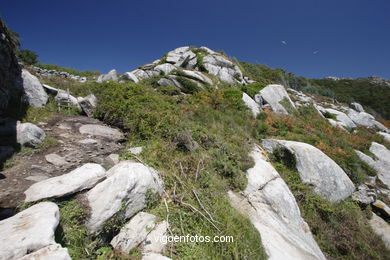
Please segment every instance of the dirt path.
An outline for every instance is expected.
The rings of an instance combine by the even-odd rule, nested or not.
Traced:
[[[64,174],[86,163],[91,162],[99,163],[104,165],[105,159],[109,154],[114,153],[121,149],[121,145],[111,138],[99,136],[94,136],[80,133],[79,128],[86,124],[103,125],[103,123],[95,119],[81,116],[71,116],[57,115],[46,124],[42,126],[47,136],[58,141],[54,146],[37,151],[31,155],[15,155],[12,159],[15,165],[0,172],[0,220],[2,215],[7,215],[15,207],[23,202],[25,195],[22,193],[35,182],[52,177]],[[63,157],[66,161],[65,165],[58,166],[54,165],[46,160],[45,156],[53,153]]]

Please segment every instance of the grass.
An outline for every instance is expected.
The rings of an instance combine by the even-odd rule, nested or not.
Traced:
[[[363,212],[355,201],[348,199],[339,203],[332,203],[322,198],[314,193],[309,185],[302,184],[298,172],[294,169],[289,167],[279,161],[273,161],[275,167],[287,184],[297,200],[302,216],[309,225],[316,241],[328,259],[388,259],[389,251],[384,244],[379,236],[376,235],[369,226],[367,215],[373,214],[367,209]]]
[[[347,174],[354,183],[358,184],[364,182],[366,177],[376,175],[375,171],[370,167],[359,159],[354,150],[360,150],[364,152],[368,151],[372,141],[384,143],[383,138],[379,136],[372,130],[364,128],[358,128],[356,133],[347,133],[340,129],[331,126],[327,120],[321,117],[313,107],[303,107],[298,110],[295,115],[279,115],[265,110],[264,117],[264,121],[268,128],[262,133],[261,138],[274,138],[308,143],[320,149],[337,163]]]
[[[152,203],[148,210],[162,219],[168,219],[174,234],[223,235],[230,235],[234,237],[234,243],[209,244],[203,243],[187,244],[181,243],[169,248],[169,254],[175,258],[194,259],[244,259],[264,259],[265,255],[258,232],[247,219],[231,207],[226,197],[226,193],[229,189],[240,190],[245,188],[247,182],[245,172],[253,164],[248,155],[253,141],[251,127],[257,123],[241,101],[242,91],[235,89],[225,89],[210,91],[202,90],[191,95],[181,96],[171,96],[161,95],[150,86],[141,86],[134,84],[125,84],[109,83],[99,95],[99,105],[96,115],[106,122],[120,127],[128,133],[128,144],[141,144],[145,148],[140,156],[144,162],[160,171],[164,179],[166,193],[162,201]],[[191,133],[191,138],[199,144],[199,148],[191,152],[180,148],[176,142],[178,135],[183,132]],[[188,205],[195,207],[205,214],[191,190],[194,190],[202,204],[214,218],[217,229],[206,219]],[[164,198],[167,203],[169,214],[166,210]]]
[[[55,70],[61,72],[67,72],[73,75],[91,78],[92,77],[101,75],[99,71],[80,71],[72,68],[68,68],[53,64],[44,64],[40,63],[35,66],[42,68],[43,69],[51,70]]]

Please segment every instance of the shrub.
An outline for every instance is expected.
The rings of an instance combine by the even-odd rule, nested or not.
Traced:
[[[256,94],[258,94],[260,90],[267,86],[265,85],[267,84],[261,83],[256,82],[256,83],[249,84],[247,85],[243,85],[241,86],[241,90],[247,94],[254,99]]]
[[[17,55],[18,59],[24,63],[24,64],[29,65],[33,65],[37,63],[38,63],[38,55],[34,52],[30,50],[26,49],[22,49],[24,50],[19,50],[17,51]]]

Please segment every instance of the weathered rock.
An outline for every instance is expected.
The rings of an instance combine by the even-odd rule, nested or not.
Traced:
[[[248,185],[244,191],[242,196],[231,191],[228,192],[231,204],[243,214],[247,216],[261,235],[263,245],[269,259],[326,259],[314,239],[307,224],[301,217],[299,208],[293,196],[285,182],[281,179],[278,173],[266,159],[259,148],[257,146],[250,154],[255,163],[254,167],[247,171]]]
[[[171,75],[167,77],[169,78],[162,78],[156,83],[160,86],[174,86],[179,88],[181,89],[185,88],[177,81],[176,76],[172,75]]]
[[[176,69],[177,68],[173,65],[169,63],[163,63],[165,64],[157,65],[155,68],[154,66],[154,70],[162,72],[166,75],[170,73],[172,71]]]
[[[65,165],[68,163],[65,159],[65,158],[62,157],[57,154],[49,154],[45,156],[46,161],[56,166],[60,166]]]
[[[89,230],[93,232],[100,230],[104,222],[110,218],[120,210],[124,205],[124,217],[129,218],[146,206],[146,196],[147,192],[160,193],[163,191],[163,185],[161,180],[157,171],[140,163],[129,161],[122,161],[109,170],[107,173],[108,178],[97,185],[87,193],[87,198],[89,206],[91,209],[91,216],[86,225]]]
[[[29,72],[23,68],[22,72],[22,76],[23,82],[24,93],[29,105],[33,107],[42,107],[47,103],[48,99],[48,97],[43,87],[39,81],[38,78],[33,75]]]
[[[332,121],[335,122],[336,126],[338,126],[342,128],[348,127],[349,128],[355,128],[357,127],[355,123],[344,113],[334,109],[328,108],[324,111],[327,112],[336,116],[336,121]],[[331,122],[332,126],[333,125],[335,124]]]
[[[255,102],[250,96],[245,93],[243,93],[242,99],[247,107],[251,110],[252,113],[255,118],[257,117],[257,115],[261,113],[261,109],[258,103]]]
[[[370,166],[376,170],[378,177],[379,180],[390,189],[390,151],[383,145],[373,142],[370,147],[369,151],[375,156],[375,159],[374,159],[367,155],[359,151],[355,151],[361,160],[365,162]]]
[[[380,236],[386,247],[390,250],[390,225],[385,221],[381,218],[376,215],[377,214],[372,214],[372,218],[369,221],[370,225],[375,233],[379,236]]]
[[[110,71],[106,74],[103,74],[98,77],[97,82],[100,83],[101,83],[105,81],[118,81],[118,78],[117,71],[114,69]]]
[[[102,137],[112,140],[119,141],[124,139],[124,136],[119,130],[106,126],[91,124],[87,124],[85,125],[84,125],[79,128],[79,132],[82,134],[85,134],[93,136]]]
[[[139,155],[142,151],[143,149],[143,147],[131,147],[133,148],[129,148],[128,151],[133,154],[135,155]]]
[[[94,112],[97,105],[97,98],[92,94],[89,95],[85,97],[84,98],[80,97],[77,99],[78,103],[82,110],[88,117],[92,117]]]
[[[42,143],[45,138],[45,134],[43,130],[37,126],[33,124],[29,123],[20,123],[18,120],[16,128],[17,132],[17,141],[21,146],[35,147]]]
[[[291,100],[287,92],[283,86],[281,85],[268,85],[268,86],[262,89],[255,97],[256,102],[257,102],[262,106],[265,104],[269,104],[274,112],[284,114],[289,114],[289,108],[286,108],[283,104],[283,102],[286,102],[288,106],[291,106],[291,109],[295,109],[295,105],[294,104]]]
[[[356,111],[359,112],[364,112],[364,110],[361,104],[354,102],[350,104],[350,107]]]
[[[175,67],[190,68],[194,68],[196,64],[196,57],[195,53],[192,52],[189,47],[179,47],[172,51],[168,52],[166,60],[166,62],[171,63],[175,65]]]
[[[208,55],[203,58],[203,62],[204,66],[208,73],[214,75],[220,79],[220,80],[231,83],[240,83],[242,84],[244,82],[242,73],[238,66],[221,55],[217,54],[211,54],[209,55]]]
[[[131,72],[125,72],[124,74],[124,78],[127,80],[137,83],[139,82],[139,79]]]
[[[315,192],[324,198],[330,201],[335,202],[342,200],[350,196],[355,189],[354,185],[344,171],[330,158],[320,150],[313,146],[305,143],[290,141],[271,139],[266,139],[261,142],[263,146],[267,151],[272,153],[279,149],[285,152],[285,156],[290,160],[295,160],[295,165],[299,173],[302,182],[312,185]]]
[[[79,103],[77,99],[78,98],[76,98],[68,93],[67,91],[62,90],[58,90],[57,94],[54,99],[55,99],[56,102],[60,104],[65,104],[63,105],[69,104],[77,107],[80,109]]]
[[[186,70],[182,70],[181,72],[184,77],[185,75],[185,77],[199,81],[202,83],[211,85],[212,84],[213,84],[212,80],[203,74],[203,73],[195,71]]]
[[[107,164],[112,167],[113,166],[119,163],[120,161],[120,159],[119,154],[112,154],[108,155],[105,159],[106,163]]]
[[[356,125],[363,126],[371,128],[378,128],[379,130],[387,132],[388,131],[386,127],[380,123],[376,121],[374,117],[371,115],[365,112],[356,112],[356,111],[352,109],[348,109],[347,115],[349,116],[349,117]]]
[[[380,200],[376,200],[373,204],[372,202],[373,209],[377,210],[377,211],[383,219],[388,220],[390,220],[390,207],[384,203],[384,202]]]
[[[115,249],[125,253],[128,253],[134,248],[141,244],[146,238],[151,231],[155,226],[156,216],[144,212],[140,212],[131,219],[120,231],[118,235],[114,237],[110,243],[113,247]]]
[[[0,91],[0,117],[8,110],[10,104],[15,107],[18,107],[20,101],[23,94],[22,82],[21,75],[21,69],[18,63],[18,60],[15,54],[17,47],[10,38],[12,34],[8,32],[9,30],[1,18],[0,25]]]
[[[162,238],[167,235],[167,233],[169,225],[167,221],[163,221],[155,226],[155,228],[149,233],[145,239],[142,244],[142,251],[145,256],[145,254],[154,253],[163,253],[166,245],[165,241],[162,241]]]
[[[382,132],[378,132],[378,134],[384,137],[384,140],[390,143],[390,134],[388,133]]]
[[[192,133],[188,131],[184,131],[180,133],[174,138],[178,148],[183,149],[189,151],[193,151],[199,148],[199,144],[192,138]]]
[[[363,206],[369,205],[375,201],[377,197],[375,190],[376,189],[373,189],[362,183],[352,195],[352,199],[359,202],[360,204],[365,205]]]
[[[59,222],[59,209],[57,205],[51,202],[44,202],[34,205],[10,218],[0,221],[0,243],[1,247],[0,254],[0,259],[17,259],[22,257],[29,253],[36,251],[47,246],[55,244],[54,237],[55,230]]]
[[[48,85],[44,84],[42,84],[42,85],[46,92],[54,96],[56,96],[59,90]]]
[[[88,163],[66,174],[44,180],[40,182],[34,184],[24,192],[26,196],[25,202],[29,202],[36,201],[47,198],[57,198],[69,195],[87,189],[91,188],[106,177],[106,172],[103,167],[97,164],[92,163]]]
[[[32,253],[25,256],[19,259],[20,260],[71,260],[71,256],[70,258],[67,248],[63,248],[58,244],[53,244],[55,245],[50,245]]]

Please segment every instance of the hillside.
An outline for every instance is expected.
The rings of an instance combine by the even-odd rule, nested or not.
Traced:
[[[2,162],[0,177],[0,259],[339,259],[389,259],[390,251],[390,172],[389,87],[366,79],[348,80],[306,79],[278,69],[238,61],[206,47],[187,46],[174,49],[152,62],[119,75],[115,69],[99,76],[94,71],[80,72],[51,65],[22,65],[19,74],[23,91],[18,96],[26,110],[21,113],[4,104],[0,127],[0,158]],[[16,66],[13,46],[8,46],[6,62]],[[12,66],[2,66],[1,76],[15,73]],[[163,243],[159,238],[182,236],[174,241]],[[0,89],[10,88],[2,77]],[[197,235],[196,239],[189,241],[183,238]],[[2,95],[0,100],[10,100],[9,95]],[[222,236],[228,236],[229,242],[221,242]],[[219,241],[203,242],[217,237]]]

